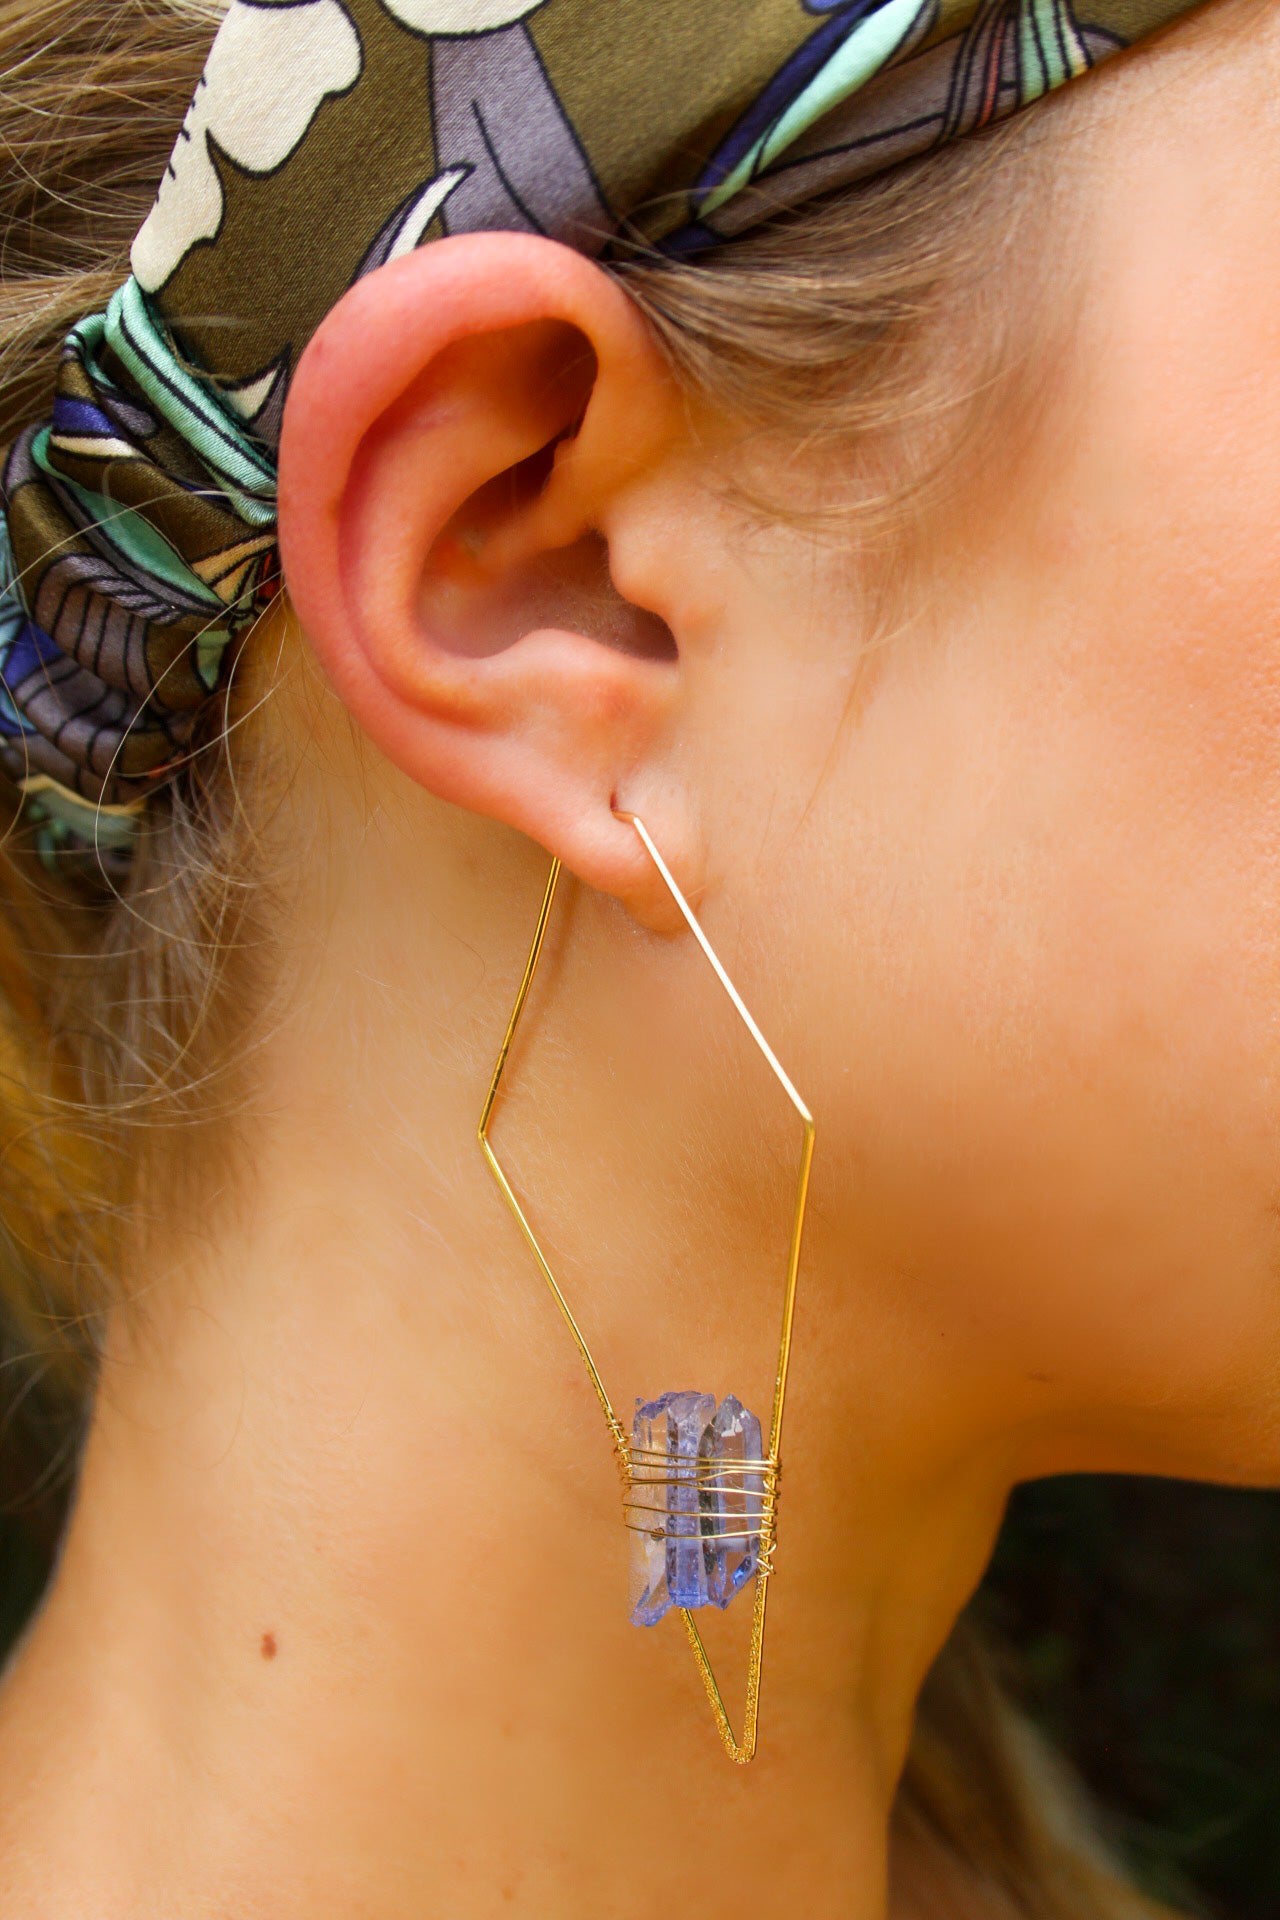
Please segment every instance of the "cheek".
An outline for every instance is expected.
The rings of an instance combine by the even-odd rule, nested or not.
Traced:
[[[1273,1346],[1280,997],[1280,708],[1261,620],[1240,622],[1224,655],[1217,579],[1165,600],[1156,580],[1131,575],[1129,596],[1053,581],[1040,569],[1036,609],[988,601],[965,632],[893,656],[819,793],[791,879],[791,915],[808,925],[820,1018],[794,1036],[830,1121],[823,1151],[836,1155],[850,1240],[910,1278],[932,1306],[963,1319],[1021,1367],[1130,1404],[1181,1395],[1187,1404],[1235,1388],[1248,1355]]]

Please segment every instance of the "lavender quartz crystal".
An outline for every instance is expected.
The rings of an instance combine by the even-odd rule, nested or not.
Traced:
[[[707,1604],[706,1569],[701,1535],[697,1467],[701,1439],[715,1413],[715,1396],[687,1391],[666,1393],[650,1403],[637,1400],[632,1431],[632,1485],[627,1519],[631,1529],[631,1619],[638,1625],[653,1625],[672,1607],[695,1607]],[[650,1526],[646,1509],[653,1509]]]
[[[762,1458],[761,1422],[731,1394],[727,1395],[704,1433],[699,1449],[705,1461],[721,1463],[724,1470],[704,1475],[701,1488],[702,1505],[711,1518],[711,1525],[705,1523],[708,1596],[711,1602],[724,1609],[757,1570],[760,1549],[760,1529],[764,1497],[764,1475],[746,1469],[744,1463]]]
[[[762,1457],[760,1422],[732,1394],[717,1408],[714,1395],[683,1391],[668,1393],[649,1403],[637,1399],[631,1437],[631,1485],[627,1515],[631,1541],[631,1620],[638,1625],[653,1625],[672,1607],[726,1606],[758,1569],[764,1496],[763,1475],[734,1465]]]

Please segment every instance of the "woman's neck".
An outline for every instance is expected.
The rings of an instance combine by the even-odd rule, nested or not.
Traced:
[[[329,918],[313,988],[264,1053],[265,1093],[244,1126],[254,1152],[236,1204],[144,1269],[141,1307],[112,1330],[65,1550],[49,1597],[0,1695],[0,1859],[14,1912],[258,1916],[279,1920],[519,1913],[531,1920],[637,1920],[699,1901],[862,1920],[882,1913],[887,1818],[920,1680],[984,1563],[1014,1469],[960,1349],[909,1327],[892,1277],[851,1274],[845,1252],[823,1245],[821,1194],[806,1254],[763,1682],[760,1755],[744,1770],[724,1756],[677,1618],[645,1631],[629,1625],[617,1479],[601,1414],[565,1331],[474,1149],[477,1075],[466,1033],[497,1034],[525,917],[514,908],[494,980],[467,941],[404,960],[442,980],[439,1030],[408,1022],[395,981],[336,1017],[369,930]],[[581,1033],[554,1035],[531,1079],[557,1140],[513,1097],[507,1142],[573,1273],[626,1265],[632,1284],[596,1279],[588,1316],[606,1377],[636,1391],[695,1385],[722,1393],[768,1371],[777,1277],[758,1298],[721,1220],[679,1216],[696,1293],[682,1292],[658,1250],[671,1239],[666,1133],[652,1129],[652,1166],[628,1161],[626,1222],[620,1222],[610,1075],[575,1109],[585,1059]],[[745,1599],[707,1624],[732,1714],[740,1711],[749,1607]]]
[[[926,1492],[883,1486],[864,1504],[849,1485],[805,1485],[806,1457],[817,1452],[798,1412],[767,1650],[760,1757],[744,1772],[723,1757],[676,1619],[646,1633],[628,1625],[616,1481],[599,1413],[548,1315],[490,1319],[452,1275],[445,1307],[369,1271],[328,1206],[313,1194],[242,1249],[215,1308],[198,1293],[158,1313],[146,1346],[119,1344],[105,1372],[76,1511],[51,1599],[12,1678],[1,1721],[3,1851],[30,1864],[34,1912],[269,1914],[279,1920],[355,1912],[386,1920],[438,1910],[460,1920],[504,1910],[556,1920],[673,1911],[696,1887],[717,1903],[739,1889],[769,1910],[867,1918],[880,1913],[887,1810],[917,1684],[984,1557],[1004,1490],[994,1471]],[[739,1640],[724,1684],[735,1709],[744,1670]]]

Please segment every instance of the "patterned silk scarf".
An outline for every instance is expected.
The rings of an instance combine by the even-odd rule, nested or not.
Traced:
[[[20,788],[46,859],[71,846],[126,854],[142,802],[188,758],[201,709],[224,690],[236,643],[275,588],[275,452],[292,369],[323,317],[358,277],[440,235],[499,228],[543,233],[606,259],[620,239],[675,257],[723,244],[776,211],[868,176],[1006,116],[1189,10],[1199,0],[232,0],[131,260],[132,276],[106,308],[75,327],[64,347],[50,419],[27,430],[8,452],[0,485],[0,765]]]

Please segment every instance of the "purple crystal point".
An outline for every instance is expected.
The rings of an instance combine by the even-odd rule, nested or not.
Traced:
[[[715,1412],[714,1396],[693,1391],[670,1392],[649,1403],[637,1400],[632,1431],[631,1485],[627,1518],[631,1533],[631,1619],[637,1625],[653,1625],[671,1608],[705,1606],[708,1596],[700,1517],[698,1463],[700,1443]]]
[[[685,1391],[665,1394],[648,1403],[637,1399],[631,1439],[627,1522],[631,1532],[631,1620],[638,1625],[653,1625],[672,1607],[726,1606],[758,1571],[765,1498],[763,1471],[748,1464],[762,1459],[761,1423],[730,1394],[717,1409],[714,1395]]]
[[[744,1463],[762,1459],[761,1422],[732,1394],[726,1396],[704,1433],[699,1449],[705,1464],[700,1482],[709,1600],[724,1609],[758,1569],[765,1487],[762,1472],[749,1470]]]

